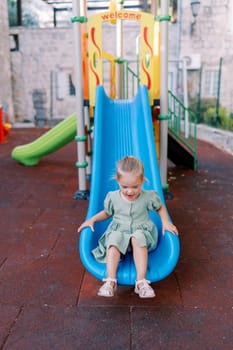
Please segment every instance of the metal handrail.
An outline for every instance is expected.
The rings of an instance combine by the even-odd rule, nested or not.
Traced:
[[[197,167],[197,119],[195,114],[187,107],[169,90],[168,93],[168,101],[169,99],[168,107],[168,111],[169,117],[168,126],[170,133],[176,137],[180,142],[186,146],[193,156],[194,160],[194,171]]]
[[[140,83],[140,79],[139,75],[132,70],[129,65],[129,62],[125,60],[124,63],[124,68],[123,72],[124,76],[123,83],[124,81],[123,94],[125,99],[128,99],[129,97],[129,86],[130,84],[131,88],[131,94],[132,98],[136,94]],[[129,81],[132,82],[129,84]],[[136,84],[136,88],[135,86]]]

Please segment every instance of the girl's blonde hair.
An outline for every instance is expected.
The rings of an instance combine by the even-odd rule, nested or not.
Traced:
[[[132,175],[140,177],[140,178],[143,182],[145,180],[144,175],[144,167],[141,161],[138,159],[132,156],[126,156],[126,157],[118,161],[117,165],[116,178],[118,180],[120,180],[121,176],[125,173],[131,173]]]

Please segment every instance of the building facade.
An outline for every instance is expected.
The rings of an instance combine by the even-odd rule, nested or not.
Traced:
[[[6,105],[12,121],[24,121],[42,119],[52,122],[70,115],[75,109],[75,99],[72,75],[74,68],[74,38],[72,24],[66,22],[64,26],[54,28],[50,25],[27,27],[21,26],[8,28],[7,0],[2,0],[0,4],[0,11],[2,15],[0,19],[0,29],[3,40],[0,41],[0,57],[3,68],[0,72],[0,102]],[[231,81],[233,54],[233,0],[201,0],[199,13],[194,24],[189,0],[176,0],[176,18],[169,23],[169,87],[178,97],[183,98],[185,87],[189,99],[198,95],[202,98],[216,98],[219,91],[220,104],[233,113],[233,86]],[[136,49],[135,33],[139,29],[131,23],[125,26],[126,34],[124,44],[124,51],[127,59],[134,61]],[[103,44],[104,50],[114,54],[114,30],[110,25],[106,30]],[[187,87],[182,77],[183,71],[181,66],[184,62],[187,69]]]
[[[187,57],[188,81],[188,85],[189,95],[192,97],[200,93],[200,98],[217,98],[219,93],[219,101],[222,106],[228,109],[229,112],[233,113],[233,85],[231,79],[233,67],[233,0],[201,0],[199,12],[195,21],[190,10],[190,2],[183,0],[181,8],[180,50],[180,57]]]

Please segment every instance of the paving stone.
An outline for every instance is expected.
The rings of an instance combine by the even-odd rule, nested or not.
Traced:
[[[144,349],[153,350],[155,349],[162,350],[172,349],[177,350],[195,350],[199,349],[208,350],[218,350],[222,349],[229,350],[231,349],[233,339],[232,332],[232,326],[228,322],[228,313],[222,309],[207,309],[196,306],[192,308],[184,307],[171,307],[162,305],[155,308],[133,308],[131,316],[133,326],[132,329],[132,350]]]
[[[72,350],[83,349],[94,350],[103,348],[108,349],[131,350],[130,342],[131,338],[130,333],[130,313],[129,308],[121,307],[76,307],[42,306],[41,308],[27,307],[23,310],[12,330],[12,334],[8,339],[3,350],[29,350],[33,349],[38,350],[62,350],[67,349]]]
[[[21,306],[24,305],[63,305],[76,305],[80,287],[82,281],[84,270],[78,259],[64,257],[58,258],[52,258],[42,257],[29,261],[20,260],[18,256],[16,260],[7,259],[0,269],[0,284],[1,282],[0,297],[1,303]]]
[[[11,330],[16,321],[18,316],[20,312],[20,308],[16,306],[12,305],[5,305],[1,303],[0,306],[0,316],[1,314],[0,321],[0,340],[1,348],[3,348],[2,345],[3,343],[4,345],[11,333]]]

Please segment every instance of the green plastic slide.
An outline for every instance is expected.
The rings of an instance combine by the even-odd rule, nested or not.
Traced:
[[[14,148],[11,155],[13,159],[17,161],[26,166],[33,166],[39,164],[40,158],[56,151],[73,140],[74,140],[76,133],[77,126],[77,122],[76,113],[74,113],[37,139],[30,143],[25,145],[18,146]]]

